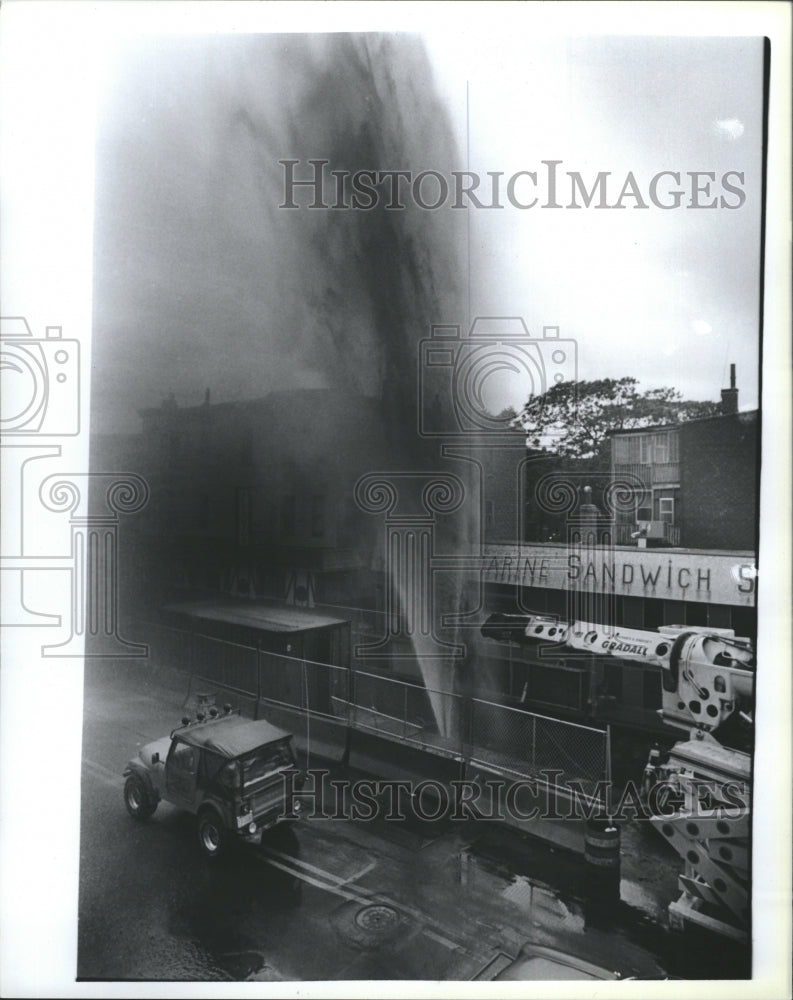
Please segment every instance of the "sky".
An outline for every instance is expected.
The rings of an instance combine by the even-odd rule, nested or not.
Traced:
[[[645,37],[532,37],[506,35],[466,39],[467,45],[451,47],[443,36],[426,39],[439,86],[447,101],[471,169],[482,176],[488,171],[543,171],[542,160],[561,160],[557,173],[579,171],[590,189],[599,171],[610,171],[608,203],[615,204],[627,174],[632,171],[646,200],[651,177],[663,170],[685,174],[696,171],[743,172],[746,200],[739,209],[636,209],[628,197],[625,210],[505,210],[472,212],[470,245],[471,307],[473,314],[523,315],[538,337],[544,325],[559,325],[561,336],[577,340],[579,378],[637,376],[643,388],[672,384],[687,398],[718,399],[733,362],[737,365],[741,409],[758,404],[758,375],[763,55],[761,39]],[[561,203],[569,202],[569,187],[559,182]],[[529,187],[515,188],[528,203]]]
[[[215,400],[256,396],[277,387],[330,386],[371,395],[381,392],[391,344],[401,337],[405,364],[433,323],[469,326],[477,316],[520,316],[538,343],[549,325],[565,343],[564,378],[636,377],[642,389],[673,385],[685,398],[718,399],[736,362],[741,409],[758,403],[762,97],[762,42],[755,38],[529,37],[493,31],[477,34],[359,36],[354,58],[321,37],[283,44],[260,37],[128,39],[107,55],[100,81],[95,172],[93,365],[94,431],[136,430],[137,408],[156,405],[172,391],[180,403],[198,403],[209,386]],[[329,157],[331,169],[407,169],[501,174],[501,210],[425,211],[410,205],[399,220],[374,211],[341,213],[277,210],[284,180],[277,160],[294,156],[302,173],[311,157]],[[606,204],[615,204],[630,172],[648,208],[628,196],[620,209],[517,208],[504,197],[507,180],[519,171],[534,171],[543,182],[546,160],[556,160],[560,204],[568,203],[571,171],[590,189],[600,172],[608,172]],[[517,407],[547,383],[518,368],[492,374],[484,391],[487,408]],[[714,172],[713,192],[737,203],[720,179],[728,170],[745,197],[738,208],[690,209],[690,173]],[[648,185],[659,171],[678,172],[685,192],[681,207],[666,211],[650,202]],[[423,308],[393,310],[405,281],[418,282]],[[395,263],[390,275],[364,273],[378,254]],[[515,200],[530,201],[530,181],[524,176],[514,190]],[[402,331],[388,330],[382,316],[399,317]],[[548,360],[549,345],[530,347]],[[675,186],[668,177],[658,189],[665,194]]]

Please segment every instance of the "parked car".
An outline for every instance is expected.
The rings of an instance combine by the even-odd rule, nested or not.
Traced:
[[[514,959],[500,952],[492,961],[473,978],[477,980],[522,981],[618,980],[622,977],[616,973],[565,952],[545,946],[526,944]]]
[[[287,819],[295,819],[301,805],[291,795],[302,786],[302,777],[297,769],[291,734],[263,720],[247,719],[227,707],[222,715],[213,707],[207,717],[201,714],[193,721],[186,719],[170,735],[145,745],[125,768],[124,800],[129,814],[137,820],[149,819],[162,799],[197,816],[199,846],[208,858],[217,858],[234,840],[259,844],[264,831]]]

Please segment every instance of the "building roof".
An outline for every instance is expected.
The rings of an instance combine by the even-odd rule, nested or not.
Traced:
[[[172,736],[177,736],[188,744],[209,750],[227,758],[235,758],[251,752],[265,745],[282,739],[289,738],[292,734],[275,726],[264,720],[249,720],[235,714],[228,716],[223,716],[175,730]]]
[[[244,412],[282,408],[292,413],[302,407],[311,408],[320,405],[327,406],[336,403],[349,411],[352,404],[356,406],[377,406],[381,402],[378,397],[327,387],[288,388],[274,389],[263,395],[249,398],[211,402],[207,399],[200,403],[179,404],[175,398],[166,399],[158,406],[139,408],[137,412],[140,417],[176,416],[180,418],[189,418],[197,414],[213,415],[231,412]]]
[[[606,432],[606,437],[647,433],[655,433],[667,431],[680,430],[691,425],[717,420],[734,419],[752,420],[756,418],[759,412],[755,409],[728,414],[714,414],[710,416],[696,418],[675,423],[660,424],[621,429],[611,429]]]
[[[208,602],[172,604],[165,607],[164,611],[185,615],[195,619],[221,622],[249,627],[262,631],[281,633],[291,633],[311,630],[345,623],[345,619],[339,619],[317,614],[305,608],[273,606],[255,603],[229,602],[224,603]]]

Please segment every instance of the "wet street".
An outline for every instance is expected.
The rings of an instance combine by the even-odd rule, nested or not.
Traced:
[[[510,964],[527,945],[551,948],[625,977],[740,977],[746,957],[739,949],[668,932],[636,881],[623,880],[620,903],[607,906],[591,886],[582,860],[492,824],[444,821],[437,823],[305,819],[270,830],[261,847],[242,847],[211,863],[199,851],[194,818],[163,802],[149,821],[139,824],[128,816],[122,798],[122,768],[140,744],[168,733],[180,720],[187,693],[185,678],[155,676],[147,666],[87,665],[84,716],[78,975],[80,979],[253,981],[376,979],[459,980],[491,978]]]

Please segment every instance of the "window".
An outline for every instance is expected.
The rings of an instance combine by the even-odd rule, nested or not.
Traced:
[[[636,521],[648,521],[652,520],[652,509],[650,496],[648,491],[636,493]]]
[[[242,760],[243,778],[243,784],[247,785],[273,773],[277,769],[289,766],[295,762],[288,743],[284,742],[258,750],[255,754]]]
[[[659,497],[659,519],[673,526],[675,522],[675,510],[674,512],[675,501],[673,497]]]
[[[644,614],[644,599],[640,597],[626,595],[622,597],[622,615],[621,619],[627,627],[641,628],[645,625]]]
[[[612,441],[614,463],[617,465],[632,464],[637,464],[640,460],[640,435],[625,435],[623,436],[615,436]]]
[[[613,457],[615,464],[626,464],[630,461],[629,456],[629,452],[628,439],[624,437],[615,437],[612,439]]]
[[[640,460],[642,464],[664,464],[674,460],[671,453],[670,442],[671,435],[667,433],[649,434],[640,436]]]
[[[661,708],[662,704],[662,689],[661,674],[659,669],[648,669],[643,672],[642,695],[642,705],[644,709],[651,710],[657,710]]]
[[[195,771],[196,761],[196,753],[193,747],[180,742],[176,744],[171,754],[169,763],[172,767],[176,767],[185,772],[192,773]]]
[[[712,604],[702,606],[707,608],[707,625],[712,627],[725,628],[730,628],[734,626],[732,611],[740,609],[734,609],[728,605]]]
[[[653,450],[654,454],[653,459],[656,463],[669,463],[669,439],[667,435],[653,435]]]
[[[668,600],[663,602],[664,608],[664,625],[682,625],[687,623],[687,615],[686,602],[680,601],[670,601]]]
[[[662,625],[666,624],[664,617],[664,601],[653,598],[643,598],[644,606],[644,628],[655,629]]]
[[[689,601],[684,604],[685,610],[685,625],[704,626],[711,624],[708,619],[708,605],[697,602]]]
[[[549,614],[558,616],[564,619],[568,618],[568,603],[570,596],[567,591],[557,590],[548,590],[546,600],[546,609]]]
[[[732,626],[736,635],[742,637],[755,638],[757,633],[757,613],[754,607],[732,606]]]
[[[607,697],[613,698],[617,701],[620,701],[622,697],[623,668],[621,663],[607,662],[604,665],[604,675],[603,694]]]
[[[325,497],[321,495],[316,495],[312,497],[311,506],[311,535],[315,538],[320,538],[324,536],[325,530]]]
[[[519,610],[526,612],[537,612],[544,613],[547,609],[547,594],[550,592],[543,588],[531,587],[521,587],[519,594]],[[514,605],[514,598],[504,603],[504,607],[500,607],[496,610],[507,610],[507,605]],[[513,589],[510,598],[514,593]],[[488,591],[488,601],[490,595]],[[510,606],[509,610],[513,610]]]

